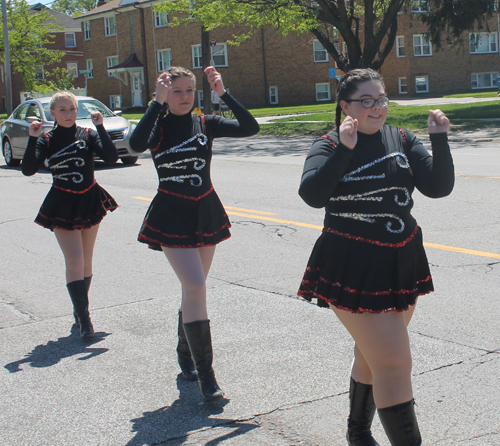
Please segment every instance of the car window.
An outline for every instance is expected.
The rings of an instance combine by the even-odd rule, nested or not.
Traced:
[[[15,114],[13,114],[14,119],[18,119],[25,120],[26,118],[27,112],[30,104],[22,104],[15,112]]]
[[[42,103],[43,111],[44,114],[47,121],[54,121],[54,119],[51,114],[50,111],[50,103],[46,102],[48,103]]]
[[[38,107],[36,104],[32,103],[29,107],[28,112],[27,110],[26,118],[31,117],[36,117],[40,119],[40,112]]]
[[[90,118],[92,113],[96,112],[100,112],[104,118],[114,116],[110,110],[105,107],[102,103],[96,100],[79,100],[78,103],[79,108],[78,112],[77,119],[81,119]]]

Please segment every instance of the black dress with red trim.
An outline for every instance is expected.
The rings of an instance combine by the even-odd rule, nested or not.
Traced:
[[[35,222],[46,228],[51,229],[57,228],[69,230],[79,230],[89,228],[99,223],[108,211],[112,211],[118,207],[112,196],[95,181],[94,174],[94,153],[107,162],[115,162],[118,158],[117,149],[102,125],[97,126],[97,131],[73,125],[69,128],[58,126],[51,131],[42,135],[38,138],[30,137],[23,159],[22,166],[23,174],[30,176],[37,172],[46,160],[52,175],[53,183],[36,217]]]
[[[446,133],[431,134],[432,156],[419,140],[407,130],[386,126],[376,133],[369,135],[358,132],[358,141],[353,151],[340,143],[337,130],[314,141],[306,160],[299,193],[306,203],[313,207],[325,208],[324,228],[312,251],[298,294],[309,301],[316,299],[319,306],[325,307],[329,304],[354,313],[373,312],[402,311],[415,304],[418,297],[434,290],[420,228],[410,213],[413,206],[412,194],[415,188],[428,197],[438,198],[450,194],[454,185],[454,168]]]
[[[162,105],[153,100],[131,137],[130,145],[134,151],[141,152],[150,149],[158,176],[159,184],[157,193],[150,205],[137,239],[155,250],[161,250],[162,246],[174,248],[190,248],[215,245],[230,237],[230,222],[222,204],[212,185],[210,173],[212,154],[212,139],[219,137],[243,137],[255,135],[259,129],[258,124],[250,113],[226,92],[222,97],[237,119],[231,120],[216,115],[200,116],[195,114],[177,115],[169,113],[160,117]]]

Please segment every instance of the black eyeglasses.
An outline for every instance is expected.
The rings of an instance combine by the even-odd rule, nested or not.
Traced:
[[[386,96],[377,99],[373,98],[353,99],[345,99],[346,102],[360,102],[363,108],[367,108],[367,109],[376,107],[375,106],[375,104],[380,107],[384,107],[388,106],[389,102],[389,98]]]

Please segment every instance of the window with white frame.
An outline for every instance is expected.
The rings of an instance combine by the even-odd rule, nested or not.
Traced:
[[[116,17],[114,16],[108,16],[110,17],[105,17],[105,36],[111,36],[116,35]]]
[[[214,62],[214,66],[217,67],[227,67],[228,65],[227,49],[227,45],[228,44],[224,43],[222,44],[218,44],[213,47],[212,52],[212,58]]]
[[[405,40],[404,36],[398,36],[396,39],[396,47],[397,57],[400,58],[405,57]]]
[[[200,68],[202,68],[202,56],[201,45],[193,45],[191,46],[192,50],[192,55],[193,69]]]
[[[204,106],[203,95],[203,90],[197,90],[198,106],[199,108],[203,110]]]
[[[270,87],[269,88],[269,92],[270,104],[277,104],[279,103],[278,94],[278,87],[276,86],[272,86]]]
[[[416,76],[415,79],[415,89],[416,93],[426,93],[429,91],[428,84],[428,77],[427,75],[425,76]]]
[[[76,47],[76,40],[75,33],[65,33],[65,46],[68,48],[72,48]]]
[[[491,72],[487,73],[471,73],[471,85],[472,89],[479,89],[496,87],[495,79],[499,76],[499,72]]]
[[[412,7],[412,12],[416,13],[429,12],[429,7],[428,0],[413,0]]]
[[[110,56],[108,57],[107,58],[107,68],[109,69],[111,67],[118,65],[118,56]],[[108,71],[108,77],[112,77],[114,76],[113,71]]]
[[[497,53],[497,33],[471,33],[469,34],[470,52],[471,54],[488,53]]]
[[[398,78],[398,89],[400,94],[406,94],[408,93],[407,82],[407,78],[405,77],[400,77],[402,78]]]
[[[314,58],[314,62],[328,62],[329,58],[328,53],[322,44],[317,40],[313,40]]]
[[[67,70],[68,74],[71,74],[74,78],[78,78],[78,64],[76,63],[67,63]]]
[[[326,101],[331,99],[330,87],[330,83],[320,83],[316,84],[316,100],[319,101]]]
[[[414,35],[413,37],[414,57],[427,56],[432,56],[432,46],[430,41],[427,36],[423,35]]]
[[[161,50],[157,50],[157,70],[158,72],[162,72],[171,67],[172,66],[172,62],[171,49],[165,49]]]
[[[154,17],[155,27],[160,27],[167,26],[168,24],[168,13],[164,12],[154,12]]]
[[[93,78],[93,60],[91,59],[87,59],[86,62],[86,70],[90,72],[87,74],[87,78],[89,79]]]
[[[110,108],[116,110],[116,109],[120,109],[122,105],[121,96],[122,95],[111,95],[109,96],[110,102]]]
[[[45,76],[44,70],[44,66],[42,65],[35,65],[35,70],[34,77],[36,81],[44,80]]]
[[[6,82],[5,81],[5,71],[4,66],[1,66],[0,69],[0,78],[2,83]]]
[[[91,36],[90,31],[90,22],[88,21],[84,22],[83,21],[84,35],[84,39],[86,40],[90,40]]]

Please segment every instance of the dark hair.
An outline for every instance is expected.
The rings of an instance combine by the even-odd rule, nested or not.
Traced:
[[[385,91],[385,86],[381,75],[375,71],[369,68],[364,69],[355,69],[348,72],[341,78],[338,84],[336,100],[337,102],[335,123],[338,130],[340,126],[341,122],[342,109],[340,103],[343,100],[350,99],[354,93],[358,90],[359,84],[373,80],[380,81]]]
[[[196,89],[196,78],[194,74],[188,69],[181,67],[173,66],[164,71],[169,75],[172,82],[181,77],[186,77],[190,78],[193,84],[194,89]],[[160,117],[166,116],[168,109],[168,104],[164,103],[162,109],[160,113]]]

